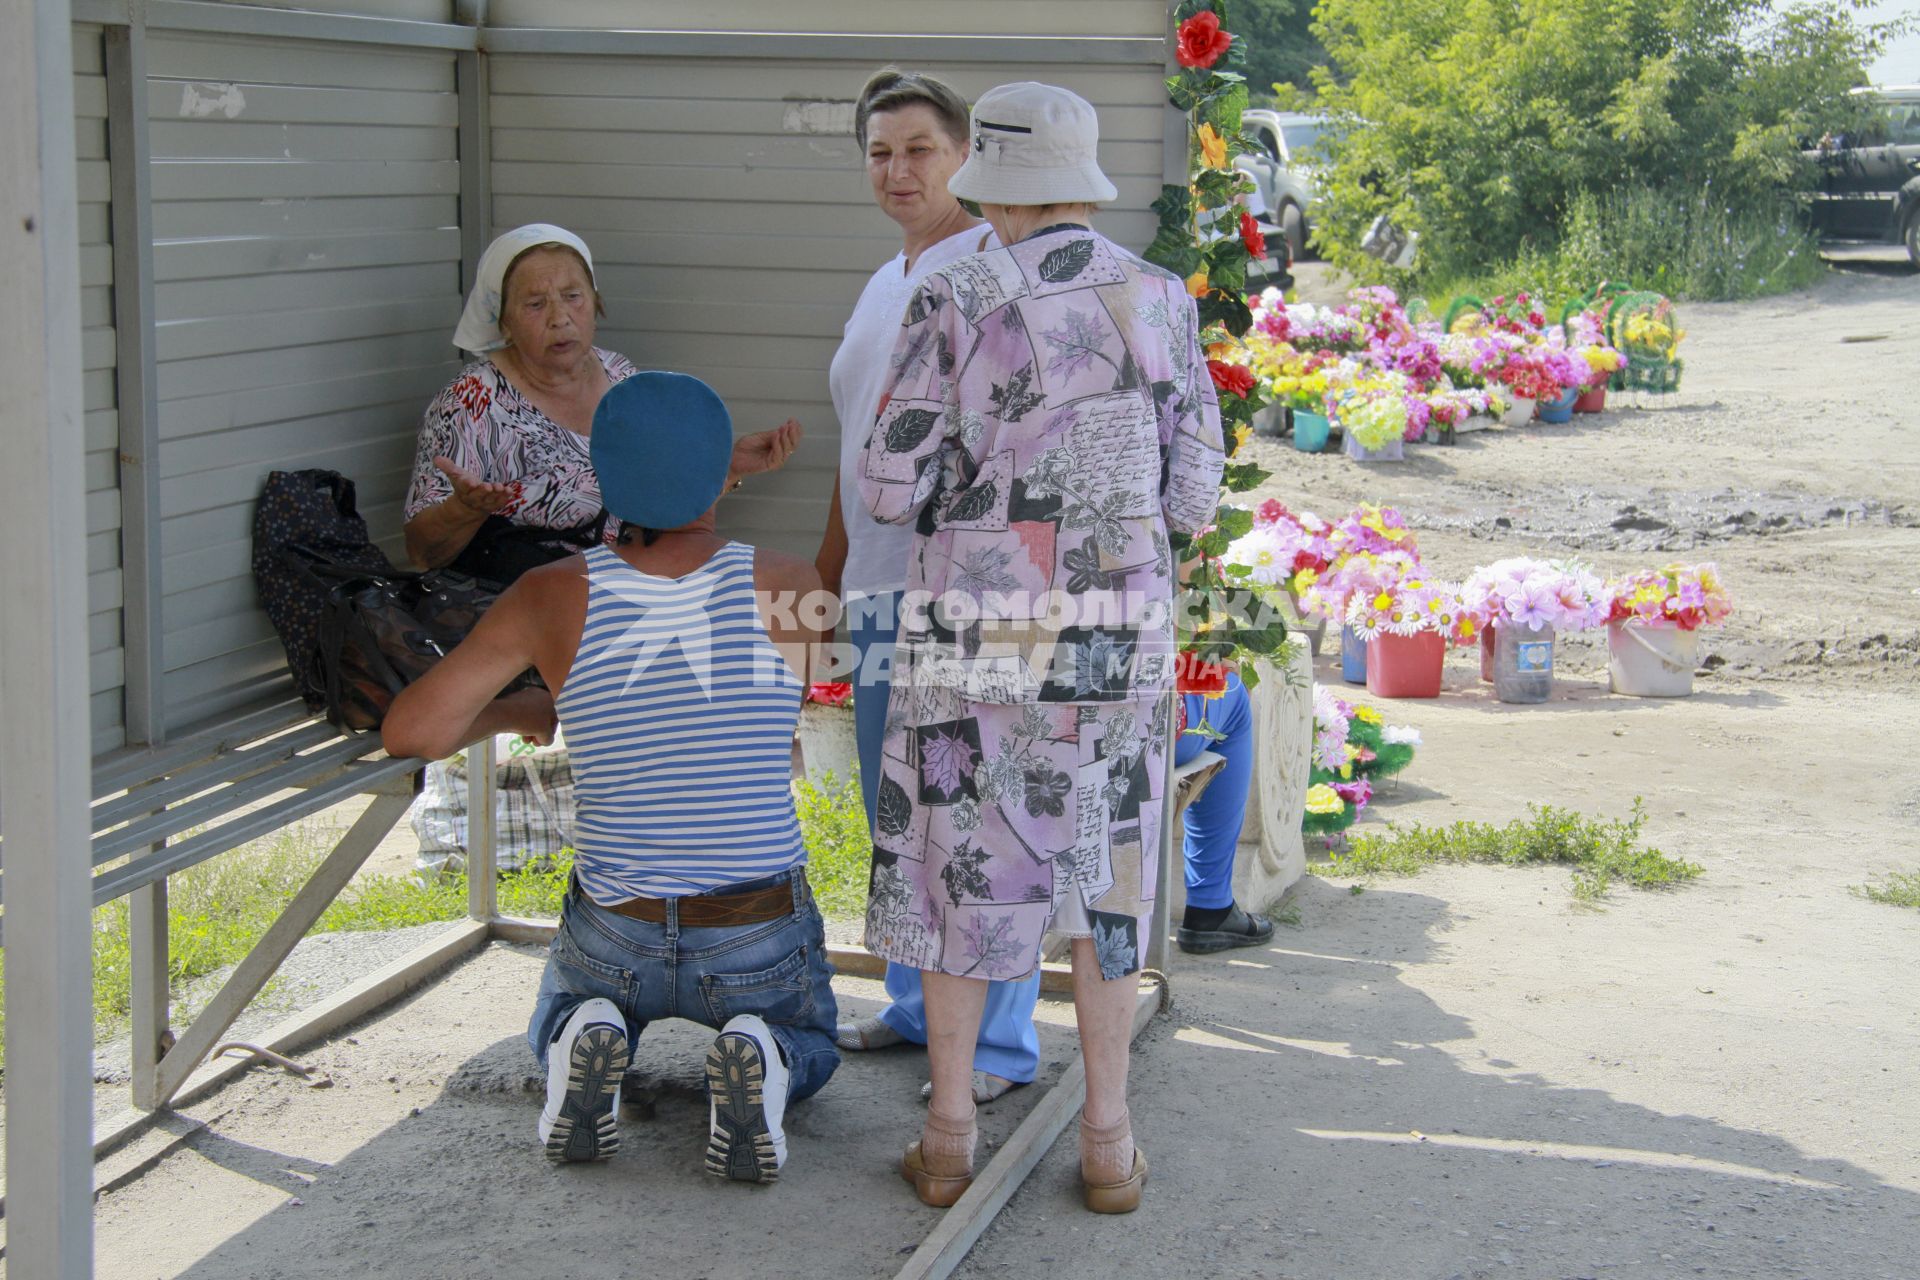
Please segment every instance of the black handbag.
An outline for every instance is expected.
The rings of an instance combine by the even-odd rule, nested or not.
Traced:
[[[469,542],[447,567],[480,579],[498,584],[502,589],[530,570],[585,550],[601,542],[608,515],[604,508],[594,519],[574,527],[562,529],[516,524],[498,515],[489,515]]]

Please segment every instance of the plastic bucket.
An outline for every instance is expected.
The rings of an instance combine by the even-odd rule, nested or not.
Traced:
[[[1607,386],[1603,383],[1585,391],[1575,400],[1573,408],[1575,413],[1588,414],[1603,412],[1606,402]]]
[[[1691,695],[1698,654],[1698,631],[1669,626],[1616,621],[1609,623],[1609,670],[1612,691],[1638,697],[1679,697]]]
[[[1401,461],[1404,457],[1404,438],[1397,438],[1388,442],[1376,451],[1363,448],[1352,433],[1348,432],[1344,437],[1343,450],[1348,456],[1362,462]]]
[[[1546,701],[1551,693],[1554,658],[1554,630],[1550,627],[1527,628],[1507,623],[1495,628],[1493,683],[1497,699],[1506,703],[1537,703]]]
[[[1384,633],[1368,642],[1366,682],[1368,691],[1375,696],[1390,698],[1436,698],[1441,690],[1445,651],[1445,640],[1436,632],[1422,631],[1410,637]]]
[[[1255,412],[1251,420],[1251,426],[1255,435],[1270,438],[1277,438],[1283,433],[1284,411],[1283,407],[1276,405],[1269,405]]]
[[[1343,627],[1341,631],[1341,655],[1342,677],[1349,684],[1367,684],[1368,644],[1356,631],[1349,627]]]
[[[1536,401],[1532,398],[1515,396],[1509,408],[1501,416],[1501,421],[1506,427],[1521,427],[1533,419]]]
[[[1540,401],[1537,405],[1537,414],[1540,420],[1547,423],[1560,424],[1570,422],[1579,392],[1574,388],[1565,388],[1559,397],[1551,401]]]
[[[1292,411],[1292,432],[1293,446],[1296,450],[1306,452],[1318,452],[1324,449],[1329,439],[1330,423],[1326,415],[1296,409]]]

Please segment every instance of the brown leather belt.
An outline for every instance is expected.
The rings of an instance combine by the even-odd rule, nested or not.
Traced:
[[[793,914],[795,890],[791,881],[743,892],[694,895],[671,899],[640,897],[604,907],[608,911],[647,923],[666,923],[670,901],[678,904],[678,922],[681,927],[722,927],[748,925],[775,920]]]

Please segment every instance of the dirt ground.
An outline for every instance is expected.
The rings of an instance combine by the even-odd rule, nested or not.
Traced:
[[[1488,431],[1375,468],[1259,443],[1272,495],[1329,515],[1362,498],[1400,506],[1444,577],[1510,553],[1579,554],[1605,569],[1714,558],[1736,596],[1736,617],[1709,639],[1698,693],[1685,702],[1610,696],[1600,648],[1569,644],[1551,703],[1519,708],[1493,702],[1464,656],[1450,659],[1446,697],[1385,708],[1425,736],[1419,760],[1369,820],[1506,819],[1538,800],[1611,817],[1644,797],[1652,843],[1704,866],[1700,881],[1670,893],[1617,890],[1600,911],[1577,908],[1562,871],[1460,868],[1362,885],[1310,875],[1296,894],[1301,919],[1266,948],[1176,963],[1173,1006],[1139,1041],[1132,1094],[1137,1133],[1154,1166],[1145,1206],[1131,1218],[1097,1219],[1079,1209],[1072,1137],[1057,1145],[966,1261],[962,1275],[1238,1275],[1309,1280],[1685,1277],[1911,1280],[1920,1228],[1920,913],[1867,902],[1848,889],[1890,870],[1920,871],[1920,781],[1899,751],[1920,721],[1920,276],[1871,259],[1794,298],[1685,308],[1684,391],[1559,427]],[[917,1121],[921,1058],[909,1050],[851,1058],[820,1096],[793,1112],[789,1173],[771,1190],[722,1184],[700,1173],[699,1035],[685,1025],[650,1029],[636,1055],[654,1090],[610,1166],[554,1170],[538,1156],[531,1136],[539,1102],[520,1035],[540,960],[537,951],[497,945],[412,999],[306,1055],[331,1073],[332,1089],[258,1071],[194,1109],[211,1127],[98,1205],[99,1275],[113,1277],[890,1276],[934,1222],[890,1168]],[[1044,1003],[1045,1079],[1070,1060],[1067,1011]],[[989,1152],[1040,1092],[1031,1088],[982,1114]],[[847,1008],[873,1008],[874,984],[842,981]]]

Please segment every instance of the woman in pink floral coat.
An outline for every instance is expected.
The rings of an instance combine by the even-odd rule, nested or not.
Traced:
[[[1090,205],[1117,195],[1097,166],[1093,108],[1065,90],[1030,83],[992,89],[973,109],[973,153],[949,189],[979,202],[1006,246],[936,270],[913,296],[893,356],[893,376],[864,455],[861,491],[877,519],[918,524],[894,659],[866,937],[874,952],[925,971],[934,1095],[923,1143],[908,1151],[906,1173],[930,1203],[952,1203],[970,1178],[972,1118],[967,1068],[986,978],[1017,979],[1034,970],[1048,929],[1071,936],[1088,1076],[1082,1159],[1089,1206],[1122,1212],[1137,1203],[1145,1162],[1133,1153],[1125,1101],[1126,1055],[1136,981],[1155,889],[1174,659],[1172,530],[1192,533],[1213,516],[1224,459],[1216,396],[1197,340],[1195,307],[1180,281],[1089,229]]]

